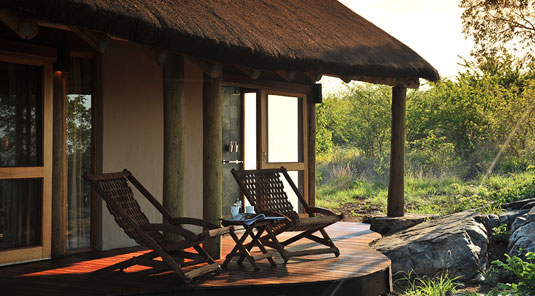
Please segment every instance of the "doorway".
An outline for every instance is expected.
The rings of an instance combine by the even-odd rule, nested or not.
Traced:
[[[231,173],[231,169],[256,169],[279,168],[283,166],[287,169],[290,176],[308,202],[307,182],[308,164],[307,157],[309,148],[303,143],[307,143],[307,130],[306,121],[307,115],[306,96],[302,94],[279,92],[233,87],[224,87],[223,96],[223,201],[222,209],[223,216],[230,215],[230,206],[238,199],[248,203],[240,193],[239,188]],[[290,188],[289,184],[285,184],[290,201],[296,211],[302,212],[297,197]]]

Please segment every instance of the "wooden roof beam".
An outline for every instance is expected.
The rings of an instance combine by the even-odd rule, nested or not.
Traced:
[[[291,81],[295,78],[296,74],[296,72],[289,72],[282,70],[275,70],[274,72],[279,76],[287,81]]]
[[[396,87],[397,86],[409,88],[415,88],[413,89],[419,88],[420,85],[418,77],[408,78],[385,77],[360,76],[352,76],[351,79],[354,80],[372,83],[377,84],[382,84]]]
[[[76,27],[70,27],[70,30],[88,44],[92,48],[101,54],[105,52],[110,42],[110,38],[107,34],[91,32],[87,30]]]
[[[8,10],[4,9],[0,9],[0,20],[4,23],[11,29],[21,38],[27,40],[34,39],[32,38],[36,37],[39,31],[39,24],[36,20],[21,13]]]
[[[211,62],[207,62],[191,56],[185,55],[184,56],[193,63],[200,67],[203,72],[210,76],[210,78],[214,79],[222,75],[222,72],[223,66],[221,63]]]
[[[305,72],[303,73],[315,82],[320,81],[323,75],[323,74],[318,72]]]
[[[414,88],[413,89],[419,88],[420,85],[418,77],[409,77],[411,78],[404,77],[400,78],[394,77],[386,77],[364,76],[349,76],[333,75],[329,74],[329,76],[336,77],[342,80],[347,83],[353,80],[356,81],[366,82],[374,84],[381,84],[396,87]]]
[[[238,70],[252,79],[257,80],[260,76],[262,72],[261,70],[256,69],[252,69],[248,67],[241,65],[234,65]]]

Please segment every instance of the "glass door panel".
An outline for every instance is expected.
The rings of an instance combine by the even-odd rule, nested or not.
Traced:
[[[262,169],[286,167],[290,176],[302,194],[305,200],[308,200],[307,183],[307,178],[303,178],[307,173],[307,147],[302,143],[306,143],[307,128],[305,122],[306,116],[306,96],[281,93],[268,93],[262,90],[261,95],[261,111],[260,113],[262,117],[261,140],[262,153],[260,155],[260,163]],[[297,197],[289,185],[285,183],[286,191],[289,197],[290,202],[296,211],[302,212],[302,207],[298,201]]]
[[[0,56],[0,264],[50,257],[50,209],[47,205],[50,201],[50,185],[51,127],[50,113],[51,109],[51,61],[28,60],[23,58],[5,57]]]
[[[43,154],[42,149],[42,78],[42,67],[0,62],[0,167],[22,167],[43,166],[42,158]]]
[[[302,99],[298,97],[294,97],[277,95],[268,95],[267,100],[267,130],[268,134],[267,143],[268,144],[267,151],[268,162],[272,163],[275,162],[279,163],[288,162],[303,162],[302,139]]]
[[[0,180],[0,250],[10,249],[37,245],[41,245],[42,189],[42,179],[20,179],[18,180]]]
[[[90,187],[82,178],[83,173],[92,172],[93,167],[92,146],[92,76],[91,61],[82,59],[70,59],[70,68],[67,75],[66,124],[67,146],[67,202],[66,246],[68,251],[91,248],[91,224],[92,194]]]
[[[286,193],[287,193],[289,200],[292,205],[293,209],[298,212],[302,212],[302,207],[299,202],[297,196],[285,178],[283,178],[283,185]],[[303,172],[301,171],[288,171],[288,174],[294,183],[297,187],[301,194],[303,194],[302,185],[302,181]]]
[[[42,166],[42,72],[42,67],[0,62],[0,167],[29,167]],[[37,245],[41,244],[41,212],[42,188],[41,179],[24,179],[14,180],[0,180],[0,250]],[[24,175],[24,168],[21,175]]]

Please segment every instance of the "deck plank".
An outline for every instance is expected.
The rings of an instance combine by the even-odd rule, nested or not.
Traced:
[[[267,260],[258,261],[261,270],[255,271],[246,261],[241,267],[234,259],[223,272],[217,275],[206,275],[189,285],[181,284],[174,273],[168,272],[152,275],[147,267],[131,267],[124,273],[119,272],[97,278],[89,277],[90,272],[112,264],[148,252],[138,247],[105,251],[97,251],[73,255],[58,259],[8,266],[0,268],[0,285],[7,295],[33,296],[38,295],[149,295],[153,294],[170,295],[212,295],[233,290],[242,292],[253,291],[256,296],[274,294],[279,289],[287,294],[292,291],[301,292],[308,290],[308,295],[322,294],[332,290],[339,293],[346,291],[361,291],[361,295],[375,295],[387,292],[390,279],[389,271],[391,263],[388,258],[368,246],[370,242],[381,236],[370,231],[367,224],[343,222],[339,222],[326,229],[342,254],[337,258],[332,254],[313,255],[291,258],[286,265],[276,251],[274,259],[278,266],[272,267]],[[234,245],[230,237],[223,237],[223,254],[230,252]],[[303,240],[295,245],[296,250],[315,245]],[[217,262],[222,264],[222,259]]]

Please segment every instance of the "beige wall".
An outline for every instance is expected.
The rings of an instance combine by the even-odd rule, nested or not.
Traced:
[[[185,215],[197,218],[202,218],[203,212],[202,208],[203,204],[203,187],[202,183],[203,153],[203,125],[202,102],[203,74],[202,70],[189,60],[185,59],[184,71],[185,75],[185,120],[185,136],[186,140],[185,157],[185,181],[184,192],[186,200],[185,203]]]
[[[163,124],[162,75],[161,65],[157,64],[155,59],[150,57],[146,48],[129,43],[113,41],[102,58],[102,172],[108,172],[119,171],[127,167],[145,187],[157,198],[161,201],[163,169]],[[102,207],[101,223],[102,227],[101,233],[97,240],[96,245],[103,249],[107,249],[130,246],[134,244],[117,225],[105,206]],[[140,194],[135,195],[146,215],[154,222],[161,222],[161,218],[156,221],[157,211],[143,198],[139,198]]]
[[[151,49],[130,43],[113,41],[102,58],[102,166],[102,172],[120,171],[125,168],[129,169],[140,182],[161,202],[162,198],[163,174],[163,121],[162,66],[158,64]],[[186,149],[185,176],[186,216],[202,218],[202,72],[191,62],[185,61],[185,83]],[[99,216],[100,224],[96,245],[100,249],[109,249],[136,245],[117,225],[105,206],[101,204]],[[140,194],[136,193],[136,198],[151,222],[161,222],[161,215]]]

